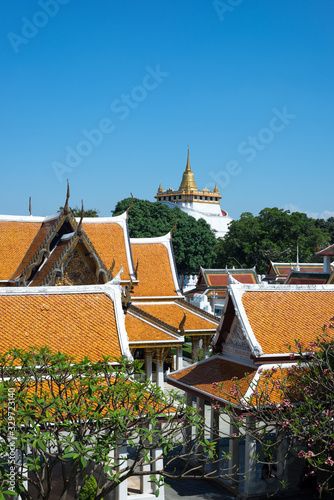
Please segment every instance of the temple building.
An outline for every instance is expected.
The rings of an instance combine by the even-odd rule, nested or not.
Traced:
[[[227,212],[221,209],[220,204],[221,195],[216,184],[212,193],[207,187],[202,190],[198,189],[194,178],[194,174],[191,169],[188,150],[187,162],[186,166],[179,189],[176,191],[170,188],[164,191],[161,184],[155,197],[157,201],[165,204],[171,208],[179,207],[183,211],[197,220],[204,219],[211,227],[217,237],[224,237],[228,230],[228,225],[233,219],[229,217]]]
[[[154,369],[157,386],[163,387],[166,369],[182,369],[182,347],[185,334],[192,340],[194,360],[201,345],[204,357],[208,355],[208,346],[219,322],[215,317],[188,304],[185,300],[179,286],[172,246],[171,233],[159,238],[129,239],[127,212],[115,217],[84,218],[83,208],[81,218],[75,218],[68,207],[69,189],[63,211],[47,217],[19,216],[0,215],[0,290],[12,290],[13,294],[24,294],[24,290],[39,290],[42,286],[47,290],[56,287],[59,296],[65,293],[65,287],[91,287],[93,294],[95,287],[117,286],[121,291],[121,300],[124,313],[125,327],[130,356],[143,360],[147,378],[153,379]],[[106,354],[121,355],[106,347]],[[89,308],[94,315],[93,300]],[[84,295],[80,295],[78,301],[83,300]],[[50,329],[54,328],[50,318]]]
[[[167,378],[169,383],[178,389],[185,391],[188,404],[196,405],[199,413],[204,416],[205,401],[210,405],[215,401],[216,405],[211,407],[210,425],[212,438],[219,435],[224,427],[229,424],[225,437],[221,440],[219,449],[229,455],[229,470],[235,473],[235,482],[223,482],[242,499],[270,495],[278,488],[290,492],[298,489],[298,482],[304,462],[298,455],[298,450],[288,448],[287,437],[276,436],[279,443],[277,454],[277,477],[268,482],[262,480],[260,463],[256,463],[255,455],[261,452],[261,448],[253,436],[248,435],[240,440],[239,428],[223,414],[219,414],[219,407],[231,405],[240,411],[240,419],[255,427],[255,416],[233,396],[233,380],[237,379],[241,400],[248,402],[258,396],[257,389],[265,386],[266,374],[269,370],[280,378],[286,377],[286,371],[294,365],[288,345],[295,346],[295,339],[305,346],[322,334],[322,326],[333,314],[334,285],[292,285],[244,284],[229,275],[227,292],[223,313],[212,344],[214,355],[204,360],[170,374]],[[279,404],[286,395],[269,390],[270,401]],[[307,449],[306,444],[301,443],[300,449]],[[245,477],[245,481],[238,481],[238,477]],[[275,429],[275,416],[273,415],[273,429]],[[332,250],[326,249],[325,256]],[[285,459],[288,465],[283,467]]]

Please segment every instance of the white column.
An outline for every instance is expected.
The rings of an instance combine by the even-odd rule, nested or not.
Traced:
[[[323,259],[323,272],[328,273],[330,273],[330,269],[331,257],[329,256],[324,256]]]
[[[145,366],[146,380],[148,380],[152,381],[152,361],[153,351],[150,349],[145,349]]]
[[[163,462],[163,458],[158,458],[162,453],[162,449],[160,448],[156,448],[152,450],[152,457],[154,461],[153,466],[153,471],[162,470],[164,466]],[[164,490],[164,486],[159,487],[159,489],[153,482],[153,493],[156,494],[156,491],[159,490],[159,495],[155,497],[159,499],[159,500],[163,500],[165,499]],[[160,477],[162,476],[158,476],[156,477]]]
[[[119,468],[120,469],[127,466],[127,460],[128,456],[127,451],[127,446],[122,446],[118,448],[116,452],[118,460]],[[127,499],[127,480],[124,480],[119,483],[119,485],[116,489],[116,500],[123,500]]]
[[[238,426],[233,424],[231,418],[230,422],[229,429],[230,438],[229,436],[229,453],[230,457],[229,464],[229,469],[228,473],[231,477],[231,483],[236,485],[235,481],[238,479],[239,461],[239,430]]]
[[[156,386],[161,388],[163,391],[164,387],[164,381],[163,362],[163,357],[161,353],[157,352],[156,359]]]
[[[192,427],[189,423],[188,420],[186,423],[187,425],[184,432],[185,432],[185,445],[183,448],[183,453],[185,453],[189,452],[191,446],[192,434]],[[191,407],[192,405],[192,395],[188,393],[185,394],[185,399],[186,405]]]
[[[182,346],[178,346],[180,347],[176,347],[176,370],[179,370],[183,368],[183,361],[182,350]]]
[[[209,356],[209,347],[211,339],[211,337],[209,337],[205,336],[204,338],[203,336],[203,354],[205,359],[207,359]]]
[[[196,406],[197,412],[201,417],[205,418],[205,403],[204,399],[197,397],[196,400]],[[194,435],[196,438],[201,431],[201,430],[196,427],[194,429]]]
[[[256,459],[254,458],[256,453],[256,441],[254,437],[250,435],[246,435],[245,442],[245,474],[246,478],[245,487],[245,493],[246,495],[250,494],[254,491],[256,478]],[[246,416],[246,424],[247,428],[251,431],[255,430],[255,420],[254,416]]]
[[[214,410],[216,409],[211,408],[210,431],[210,439],[211,441],[217,439],[219,436],[219,410]]]
[[[141,494],[147,494],[151,493],[152,487],[150,480],[150,475],[148,474],[146,475],[140,476],[140,490]],[[146,463],[140,467],[141,471],[150,471],[151,465]]]

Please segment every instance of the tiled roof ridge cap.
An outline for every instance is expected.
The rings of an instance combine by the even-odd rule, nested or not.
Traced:
[[[183,308],[188,308],[189,310],[206,317],[218,325],[220,321],[217,317],[187,302],[183,299],[181,297],[175,299],[175,302],[181,304]]]
[[[227,286],[233,289],[238,290],[245,292],[294,292],[321,291],[334,292],[334,285],[318,284],[304,284],[306,285],[296,284],[292,285],[286,284],[245,284],[242,283],[238,284],[231,284]]]
[[[168,324],[159,319],[145,311],[139,308],[132,304],[130,310],[129,308],[129,312],[133,312],[138,314],[140,317],[148,319],[154,324],[158,326],[161,326],[170,330],[179,335],[179,330],[171,325]]]
[[[47,217],[39,216],[27,216],[7,215],[0,215],[0,221],[5,222],[41,222],[41,223],[45,221]],[[53,216],[49,216],[50,218]]]
[[[0,296],[17,296],[21,295],[25,296],[32,295],[57,295],[80,294],[96,294],[103,293],[113,299],[116,293],[120,293],[118,285],[104,284],[93,284],[91,285],[71,285],[51,286],[21,287],[0,287]]]
[[[171,240],[171,235],[169,231],[168,233],[162,236],[155,237],[141,238],[130,238],[130,242],[132,244],[130,245],[135,244],[162,243],[169,243]]]
[[[273,266],[278,265],[282,266],[282,265],[286,266],[297,265],[297,262],[276,262],[270,261]],[[322,262],[317,263],[317,262],[308,263],[306,262],[299,262],[299,266],[303,265],[304,266],[322,266]]]
[[[128,215],[126,210],[124,213],[117,216],[105,217],[84,217],[83,220],[83,224],[86,223],[97,223],[95,224],[102,223],[117,223],[121,225],[123,225],[120,223],[122,223],[128,219]],[[77,222],[80,220],[80,217],[75,218]]]
[[[233,268],[215,269],[209,269],[203,268],[201,269],[205,272],[214,272],[218,273],[227,274],[228,273],[233,274],[233,272],[241,271],[242,272],[256,272],[255,268],[254,267],[252,268],[244,268],[246,269],[240,268]]]

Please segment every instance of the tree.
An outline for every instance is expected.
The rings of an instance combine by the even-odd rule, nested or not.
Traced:
[[[149,237],[155,237],[167,234],[174,226],[176,217],[177,225],[172,234],[174,254],[177,268],[181,272],[197,272],[200,266],[205,267],[211,267],[215,257],[214,248],[216,239],[209,225],[202,219],[197,220],[183,212],[177,207],[171,209],[167,206],[161,203],[142,200],[134,198],[132,209],[128,212],[129,220],[129,229],[130,237],[134,238]],[[131,204],[131,198],[127,198],[117,203],[113,215],[119,215],[129,208]]]
[[[334,242],[334,217],[329,217],[327,220],[323,219],[315,219],[315,225],[328,235],[328,240],[332,245]]]
[[[165,394],[150,382],[142,382],[143,373],[138,362],[131,363],[126,359],[114,360],[108,356],[97,362],[92,362],[86,357],[80,362],[62,353],[53,353],[47,348],[26,351],[14,349],[0,356],[0,494],[19,492],[25,500],[49,499],[56,475],[60,484],[59,499],[64,500],[74,491],[75,498],[90,498],[100,500],[130,476],[149,475],[154,483],[156,491],[162,483],[162,477],[172,477],[176,474],[173,464],[176,459],[185,458],[184,468],[177,476],[197,477],[203,464],[189,468],[189,456],[200,452],[210,462],[215,444],[204,439],[203,421],[194,409],[178,402],[175,393]],[[111,454],[112,450],[119,449],[125,445],[131,448],[130,456],[132,463]],[[196,439],[187,438],[188,425],[196,426],[199,432]],[[156,464],[153,472],[140,467],[145,464]],[[159,465],[164,457],[165,469]],[[29,482],[29,493],[25,482]]]
[[[227,413],[235,426],[239,427],[242,434],[250,435],[260,444],[262,451],[262,459],[259,455],[255,457],[263,463],[280,464],[283,472],[289,451],[294,449],[299,458],[306,459],[306,471],[304,480],[308,480],[309,486],[318,487],[318,491],[334,489],[334,336],[330,333],[334,328],[334,316],[328,324],[323,326],[323,334],[305,347],[297,339],[294,346],[289,346],[291,361],[295,361],[292,367],[279,369],[275,367],[262,372],[260,380],[254,384],[250,378],[248,382],[252,389],[252,395],[245,401],[244,391],[235,377],[232,389],[226,393],[222,384],[221,389],[227,398],[233,398],[233,403],[222,410]],[[278,447],[287,438],[288,444],[285,455],[278,459]],[[247,412],[247,416],[253,416],[258,425],[248,425],[246,420],[242,418],[240,411]],[[276,432],[276,440],[267,437],[274,428]]]
[[[100,211],[96,209],[87,209],[89,210],[84,210],[84,217],[99,217],[99,215],[98,215]],[[76,206],[73,208],[70,207],[70,211],[71,211],[74,217],[81,217],[82,211],[78,206]],[[63,210],[64,207],[61,207],[60,206],[59,211]]]
[[[299,248],[299,259],[303,262],[312,262],[317,261],[315,255],[319,247],[323,248],[328,245],[330,241],[328,232],[324,231],[315,220],[310,218],[304,213],[286,211],[276,208],[264,208],[257,217],[248,212],[241,214],[240,219],[231,222],[228,233],[223,240],[219,241],[216,248],[217,256],[216,265],[221,268],[226,266],[231,267],[238,261],[243,266],[249,268],[255,266],[261,275],[267,271],[270,260],[282,262],[296,262],[297,244]]]

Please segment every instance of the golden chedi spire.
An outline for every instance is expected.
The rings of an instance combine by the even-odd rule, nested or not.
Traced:
[[[194,174],[191,170],[189,158],[189,148],[188,150],[187,163],[185,171],[183,174],[182,180],[181,184],[179,188],[179,191],[188,191],[186,192],[193,191],[198,191],[194,178]]]
[[[213,193],[219,194],[219,190],[217,186],[217,182],[215,185],[214,191],[213,189]]]
[[[163,188],[162,190],[161,182],[158,189],[158,194],[163,193]]]

